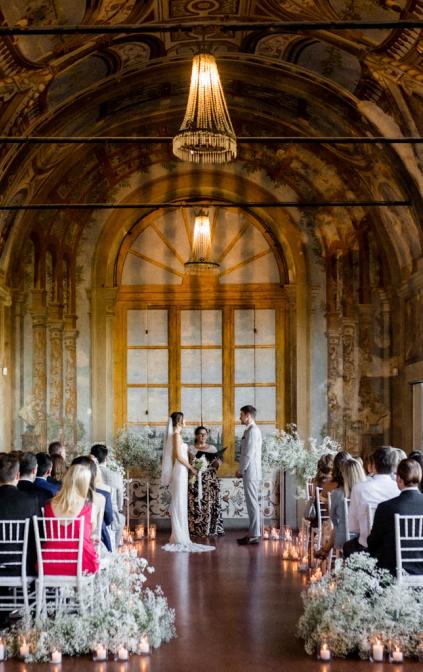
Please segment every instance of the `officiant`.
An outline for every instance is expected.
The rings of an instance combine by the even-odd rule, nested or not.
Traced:
[[[218,451],[216,447],[207,443],[209,433],[206,427],[200,426],[195,429],[194,436],[194,445],[190,447],[189,451],[192,460],[204,457],[208,465],[194,478],[190,479],[188,496],[189,508],[189,531],[191,536],[205,537],[223,535],[224,531],[220,494],[220,487],[217,472],[222,462],[222,452]]]

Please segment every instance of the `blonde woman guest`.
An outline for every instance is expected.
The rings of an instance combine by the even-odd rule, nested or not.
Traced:
[[[65,475],[60,492],[49,502],[45,506],[45,517],[50,518],[69,518],[69,523],[74,519],[84,519],[82,563],[82,570],[87,573],[96,573],[99,568],[99,561],[95,547],[92,540],[92,525],[91,521],[92,505],[88,500],[91,477],[90,471],[84,465],[72,465]],[[79,542],[70,540],[57,542],[53,541],[46,542],[43,551],[45,574],[62,575],[76,575],[76,564],[67,562],[70,554],[66,553],[67,558],[63,558],[63,562],[55,562],[50,564],[47,560],[61,560],[60,555],[57,551],[64,548],[75,550],[75,559]],[[48,550],[54,551],[49,555]]]
[[[342,484],[331,493],[331,502],[330,517],[334,527],[335,535],[334,545],[335,549],[343,549],[343,544],[347,541],[346,534],[345,506],[344,503],[345,498],[350,499],[352,487],[356,484],[367,479],[362,464],[357,460],[352,458],[341,463],[340,469],[342,480]]]
[[[84,466],[89,469],[91,476],[89,498],[93,505],[92,510],[93,540],[96,544],[101,540],[109,552],[113,551],[108,527],[110,526],[113,520],[113,512],[112,501],[110,492],[103,490],[103,487],[96,462],[89,456],[79,456],[73,460],[72,464],[79,464]]]

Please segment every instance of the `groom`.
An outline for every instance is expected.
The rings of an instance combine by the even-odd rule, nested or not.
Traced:
[[[259,498],[260,494],[260,485],[262,477],[261,466],[261,461],[262,439],[261,433],[255,422],[256,410],[252,405],[245,405],[240,410],[240,421],[246,427],[241,442],[241,452],[239,469],[236,474],[237,478],[243,478],[243,482],[245,497],[249,520],[249,535],[237,540],[239,545],[252,545],[259,544],[261,535],[261,522]]]

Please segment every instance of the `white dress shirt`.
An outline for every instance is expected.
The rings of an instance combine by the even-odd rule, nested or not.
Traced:
[[[396,497],[401,493],[397,485],[392,479],[390,474],[376,474],[373,478],[360,482],[353,486],[351,493],[351,500],[349,510],[349,526],[351,532],[359,534],[359,542],[363,547],[367,548],[367,538],[369,534],[368,506],[376,508],[379,503]]]

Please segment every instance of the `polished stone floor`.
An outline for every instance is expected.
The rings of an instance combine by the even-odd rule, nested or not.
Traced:
[[[80,672],[161,672],[166,670],[177,672],[268,672],[287,671],[302,672],[423,672],[423,665],[414,662],[402,665],[376,664],[355,660],[335,660],[325,665],[305,654],[302,643],[295,635],[296,625],[301,609],[300,593],[305,579],[296,572],[296,564],[281,560],[279,542],[264,542],[258,547],[238,547],[236,541],[237,533],[231,532],[215,541],[217,550],[211,553],[197,554],[171,554],[160,550],[168,535],[161,532],[156,542],[145,542],[142,553],[156,569],[156,573],[149,577],[149,585],[160,584],[176,612],[177,638],[154,652],[149,658],[131,657],[129,663],[95,663],[85,658],[64,660],[60,670]],[[29,666],[10,660],[4,665],[0,663],[0,672],[62,672],[49,664]]]

